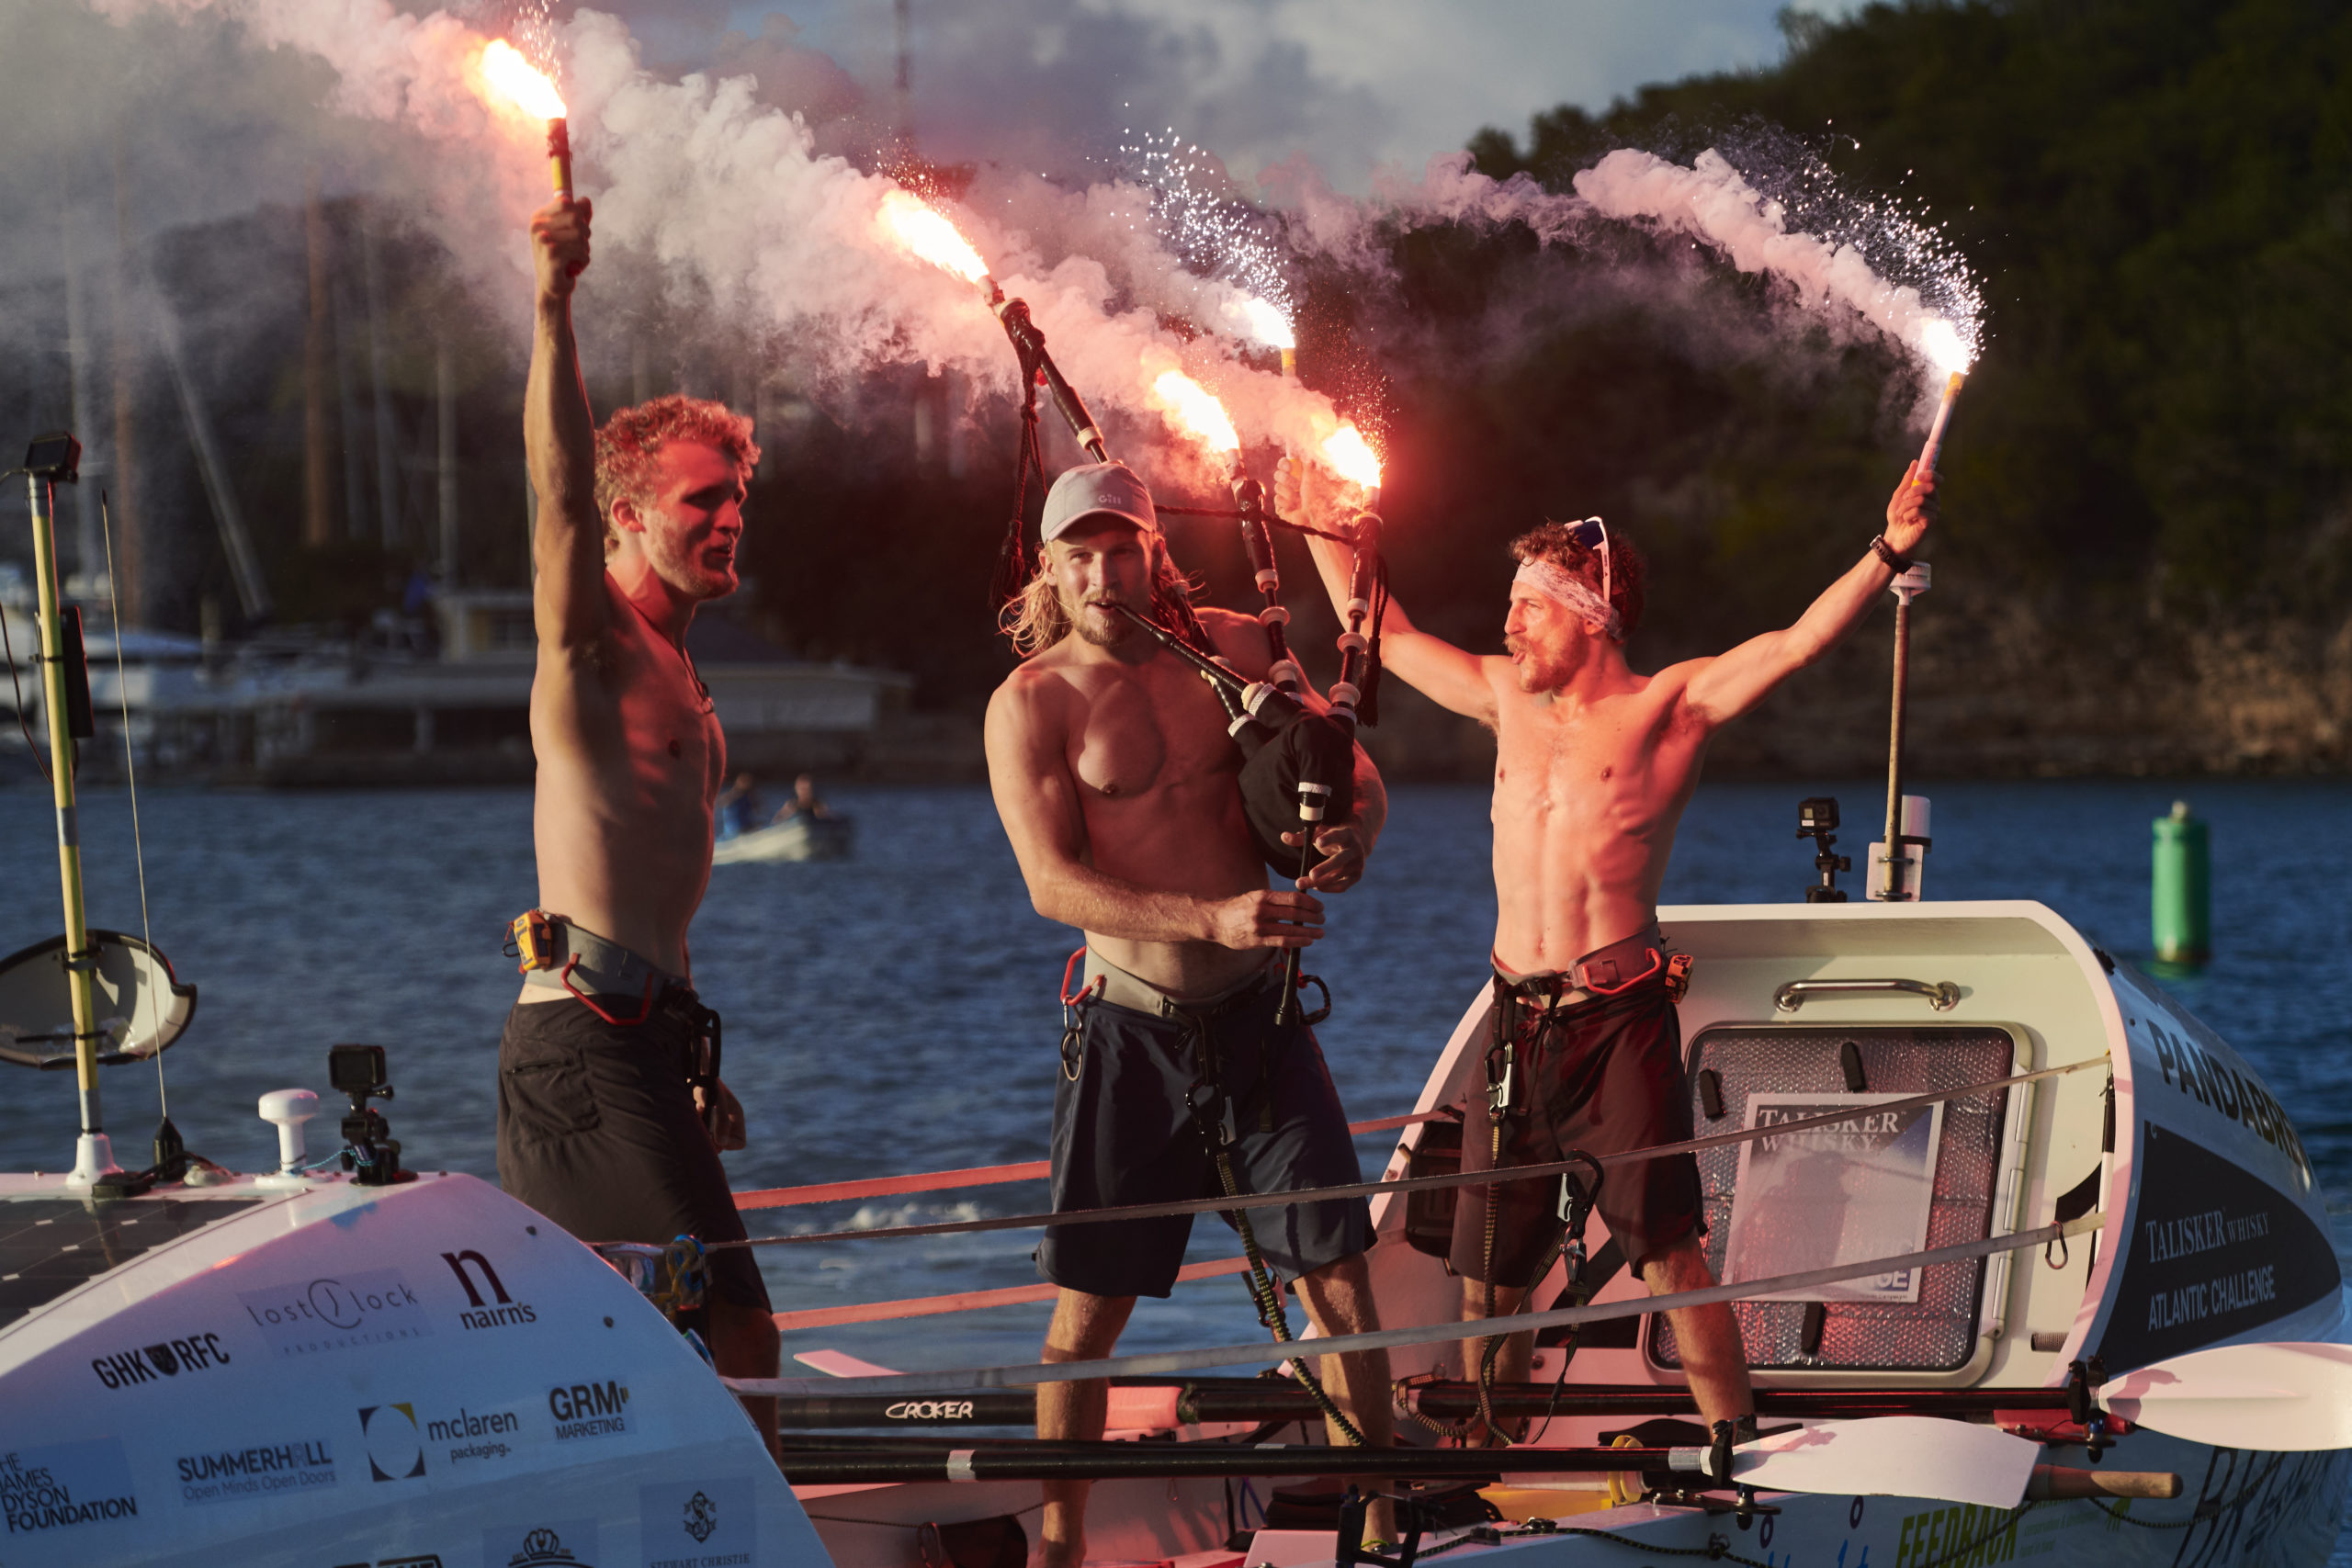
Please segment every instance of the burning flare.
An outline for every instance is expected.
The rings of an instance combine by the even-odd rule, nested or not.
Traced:
[[[1233,307],[1234,311],[1246,325],[1246,329],[1265,346],[1290,351],[1296,347],[1295,334],[1289,320],[1281,310],[1271,302],[1254,296],[1243,296]]]
[[[1173,424],[1217,453],[1237,453],[1241,446],[1238,433],[1223,407],[1211,393],[1178,370],[1164,371],[1154,383],[1153,390]]]
[[[1917,346],[1936,368],[1950,375],[1964,375],[1972,366],[1974,354],[1958,329],[1948,320],[1933,318],[1926,321],[1921,330]]]
[[[481,70],[485,79],[505,99],[525,113],[540,119],[560,119],[566,118],[569,110],[551,80],[503,39],[489,43],[481,58]]]
[[[1376,489],[1382,482],[1382,461],[1354,424],[1345,423],[1321,444],[1320,452],[1324,461],[1343,478],[1367,490]]]
[[[889,240],[918,257],[978,287],[988,276],[987,265],[949,220],[904,189],[893,188],[883,195],[876,223]]]

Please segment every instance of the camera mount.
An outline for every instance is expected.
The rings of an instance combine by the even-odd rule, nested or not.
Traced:
[[[1848,901],[1848,894],[1835,885],[1838,873],[1851,871],[1850,857],[1835,853],[1836,831],[1840,823],[1838,803],[1834,797],[1810,797],[1800,803],[1796,838],[1815,840],[1816,849],[1815,865],[1821,881],[1806,889],[1807,903],[1837,903]]]
[[[368,1102],[373,1098],[392,1099],[395,1092],[389,1080],[385,1048],[378,1045],[335,1044],[330,1050],[330,1081],[334,1089],[347,1096],[351,1105],[339,1128],[345,1146],[341,1162],[357,1185],[390,1185],[413,1177],[400,1168],[401,1144],[391,1137],[388,1121]]]

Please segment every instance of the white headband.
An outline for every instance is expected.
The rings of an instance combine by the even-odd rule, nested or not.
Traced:
[[[1532,558],[1521,561],[1513,583],[1531,588],[1589,623],[1600,625],[1611,641],[1623,642],[1624,635],[1621,615],[1596,591],[1555,564],[1544,559]]]

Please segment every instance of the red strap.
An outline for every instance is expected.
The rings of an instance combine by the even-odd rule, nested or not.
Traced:
[[[605,1010],[589,995],[581,991],[571,984],[571,975],[581,960],[580,955],[574,954],[567,962],[560,977],[564,988],[606,1022],[616,1027],[635,1027],[646,1021],[650,1015],[654,991],[654,976],[649,972],[639,1011],[634,1019],[621,1019]]]

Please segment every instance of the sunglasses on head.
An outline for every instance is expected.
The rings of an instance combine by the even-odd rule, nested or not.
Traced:
[[[1569,539],[1589,549],[1598,549],[1603,565],[1602,600],[1604,604],[1612,603],[1611,562],[1608,533],[1604,521],[1596,515],[1567,525]]]

